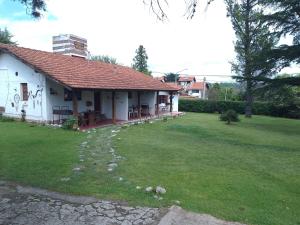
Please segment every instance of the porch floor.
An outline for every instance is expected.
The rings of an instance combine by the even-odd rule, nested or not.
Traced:
[[[96,123],[98,124],[90,125],[82,126],[81,125],[80,130],[85,130],[101,127],[109,126],[113,125],[113,120],[111,119],[107,119],[99,122]],[[128,121],[120,120],[116,120],[116,124],[122,124]]]
[[[134,118],[127,120],[129,121],[123,120],[116,120],[116,125],[124,124],[129,123],[131,123],[137,121],[143,121],[149,119],[154,119],[165,116],[176,116],[184,114],[181,112],[171,112],[173,113],[168,112],[166,113],[160,113],[159,115],[151,116],[144,116],[140,118]],[[102,121],[101,121],[96,124],[92,125],[81,126],[80,128],[81,132],[82,130],[86,130],[96,128],[102,127],[109,126],[113,125],[113,120],[111,119],[107,119]]]

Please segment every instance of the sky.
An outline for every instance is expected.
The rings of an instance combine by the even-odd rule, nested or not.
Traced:
[[[10,0],[0,0],[0,28],[6,27],[14,35],[14,39],[20,46],[48,51],[52,51],[52,36],[60,34],[72,34],[86,38],[88,42],[88,49],[92,55],[108,55],[118,59],[116,60],[126,66],[131,66],[135,51],[139,45],[144,45],[149,58],[148,62],[149,68],[155,76],[170,72],[176,73],[180,71],[184,74],[197,75],[199,80],[205,76],[208,81],[231,81],[230,75],[232,75],[230,61],[234,60],[235,55],[233,43],[235,37],[230,21],[226,16],[226,9],[222,0],[216,0],[207,8],[205,2],[199,7],[195,17],[191,20],[186,18],[185,14],[186,8],[184,0],[169,0],[169,6],[164,6],[169,19],[163,22],[157,19],[154,13],[149,9],[149,5],[143,3],[143,0],[47,0],[47,11],[40,20],[35,20],[26,14],[26,7],[17,2]],[[300,72],[300,68],[289,68],[284,71],[289,73]]]

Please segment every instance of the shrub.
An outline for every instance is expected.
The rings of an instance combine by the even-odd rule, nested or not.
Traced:
[[[239,120],[237,112],[234,110],[230,110],[232,109],[228,110],[224,113],[223,112],[220,116],[220,120],[222,121],[226,121],[228,125],[229,124],[232,122],[238,122]]]
[[[21,111],[21,121],[24,122],[26,121],[26,112],[23,108]]]
[[[230,109],[235,110],[239,114],[245,114],[245,102],[241,101],[213,101],[209,100],[189,99],[179,99],[179,111],[192,112],[215,113],[221,113],[225,112]],[[266,115],[271,116],[282,117],[295,118],[300,119],[300,107],[296,105],[281,105],[272,103],[264,102],[253,102],[253,114],[260,115]]]
[[[71,116],[63,123],[62,127],[63,129],[70,130],[74,129],[74,128],[78,122],[77,118],[73,116]]]
[[[0,115],[0,122],[12,122],[16,120],[13,118],[8,117]]]

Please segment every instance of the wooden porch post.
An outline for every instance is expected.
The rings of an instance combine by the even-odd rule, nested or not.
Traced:
[[[157,91],[156,94],[156,111],[158,118],[159,116],[159,91]]]
[[[173,92],[171,92],[170,95],[170,111],[172,115],[173,107]]]
[[[76,89],[72,89],[72,101],[73,115],[77,121],[77,126],[78,124],[78,115],[79,117],[78,108],[78,102],[77,95],[77,91]]]
[[[138,118],[141,119],[141,108],[140,95],[141,95],[140,91],[137,92],[138,96]]]
[[[115,91],[112,91],[112,120],[113,124],[116,124],[116,112],[115,97]]]

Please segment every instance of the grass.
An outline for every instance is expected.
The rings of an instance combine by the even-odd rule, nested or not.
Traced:
[[[287,119],[257,116],[251,119],[242,118],[242,122],[229,125],[219,121],[217,115],[189,113],[184,117],[161,122],[136,126],[121,130],[111,144],[109,137],[113,128],[98,129],[95,134],[77,133],[37,126],[33,127],[23,123],[0,123],[0,178],[70,193],[94,195],[103,198],[124,200],[134,204],[157,206],[166,206],[171,204],[176,200],[180,201],[182,207],[193,211],[211,214],[220,218],[252,224],[275,225],[300,225],[300,121]],[[78,146],[83,140],[88,140],[90,145],[89,149],[85,151],[85,170],[81,173],[73,175],[72,168],[78,164]],[[162,201],[157,201],[150,195],[134,188],[138,185],[143,187],[161,185],[167,188],[167,193]],[[118,163],[118,168],[112,173],[107,172],[107,163],[111,158],[108,151],[112,145],[116,147],[117,153],[127,158]],[[71,177],[70,182],[61,182],[60,177]],[[125,181],[119,182],[118,177],[123,177]]]
[[[41,187],[54,187],[59,185],[58,177],[70,176],[74,162],[77,158],[77,152],[73,145],[79,144],[81,139],[83,139],[83,134],[56,129],[19,122],[0,122],[0,179],[4,179],[16,181],[23,183]]]

